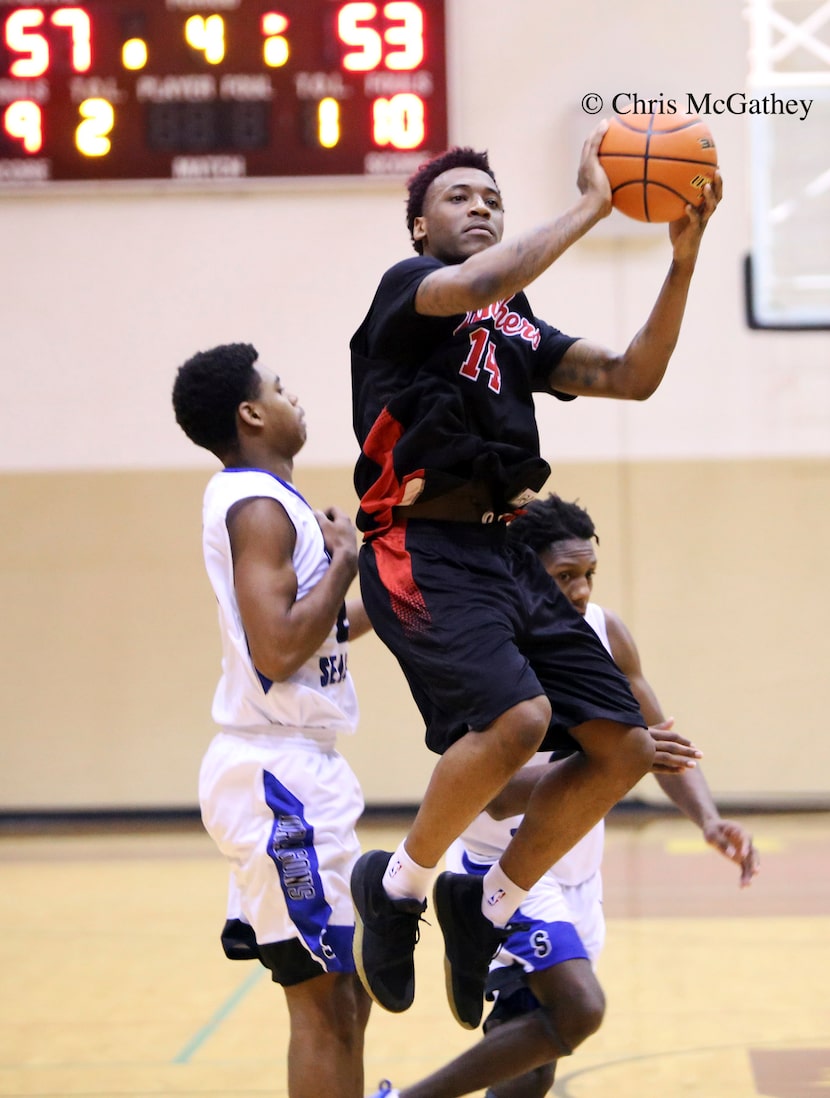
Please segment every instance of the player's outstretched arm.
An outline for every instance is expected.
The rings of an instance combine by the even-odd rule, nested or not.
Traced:
[[[760,860],[758,852],[754,845],[752,836],[746,828],[738,822],[720,817],[704,829],[704,836],[707,842],[729,859],[738,865],[741,871],[739,881],[740,887],[747,887],[760,870]]]
[[[692,742],[673,730],[674,718],[668,718],[655,725],[650,725],[648,729],[654,742],[655,752],[651,769],[653,773],[666,773],[677,774],[697,766],[697,760],[703,756]]]
[[[700,828],[707,843],[740,868],[739,887],[747,887],[759,871],[759,855],[748,830],[738,822],[722,818],[718,810],[702,770],[698,769],[681,775],[657,774],[656,778],[662,789],[684,815]]]
[[[419,285],[415,300],[418,314],[434,316],[453,316],[482,308],[499,300],[506,300],[525,288],[549,267],[570,247],[611,211],[611,191],[608,179],[599,162],[597,152],[608,122],[601,122],[583,144],[577,179],[580,196],[572,206],[555,219],[518,235],[491,245],[456,264],[449,264],[428,274]]]
[[[669,233],[673,251],[673,262],[680,264],[695,263],[704,231],[711,217],[722,199],[723,193],[723,182],[720,172],[716,169],[712,183],[707,183],[704,188],[701,202],[697,207],[686,205],[685,215],[669,224]]]
[[[662,789],[684,815],[700,828],[707,842],[741,867],[740,886],[746,887],[759,870],[758,853],[747,830],[741,824],[721,818],[707,782],[699,766],[691,765],[677,771],[669,767],[654,767],[655,776]],[[605,610],[606,625],[612,654],[619,667],[626,675],[654,736],[660,728],[663,736],[669,735],[673,721],[664,719],[659,701],[644,675],[638,650],[630,632],[620,618],[611,611]],[[671,754],[671,747],[667,745],[666,750]]]
[[[713,184],[705,186],[703,202],[697,209],[688,205],[685,216],[669,225],[673,251],[672,262],[649,317],[621,355],[589,340],[579,340],[570,347],[549,376],[550,388],[573,395],[610,397],[620,399],[645,400],[655,392],[662,380],[677,343],[686,307],[689,289],[704,229],[719,203],[722,193],[722,178],[716,173]]]

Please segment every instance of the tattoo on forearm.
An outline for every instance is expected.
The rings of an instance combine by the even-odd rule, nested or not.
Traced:
[[[600,379],[601,371],[593,364],[576,360],[571,362],[561,362],[552,373],[550,379],[551,389],[568,389],[573,386],[583,389],[590,389],[595,387]]]

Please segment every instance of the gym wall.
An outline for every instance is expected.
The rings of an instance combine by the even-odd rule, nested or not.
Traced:
[[[280,184],[236,191],[93,190],[0,198],[4,392],[0,413],[0,542],[1,812],[194,808],[199,760],[213,731],[209,708],[220,664],[215,608],[200,557],[201,492],[217,463],[186,441],[173,420],[169,394],[176,366],[193,352],[227,340],[251,341],[301,397],[311,437],[296,466],[296,485],[315,504],[355,509],[348,344],[385,267],[410,253],[401,180]],[[830,380],[827,333],[749,331],[744,320],[742,261],[750,245],[748,118],[723,115],[708,118],[718,145],[726,196],[706,235],[679,344],[663,386],[645,404],[539,401],[542,450],[555,469],[547,487],[590,508],[601,534],[596,599],[621,613],[638,642],[645,670],[665,709],[705,752],[704,771],[720,801],[760,806],[826,803],[830,753],[822,719],[830,644],[822,630],[830,611],[823,566],[830,555]],[[579,108],[585,93],[727,94],[745,87],[749,34],[740,3],[663,4],[637,0],[609,19],[606,4],[448,0],[452,142],[487,148],[506,201],[508,236],[559,213],[574,199],[579,143],[595,122]],[[667,227],[632,225],[615,214],[530,287],[534,311],[563,329],[622,349],[643,322],[669,266]],[[371,636],[355,644],[351,659],[363,710],[359,735],[343,744],[372,805],[416,804],[434,763],[400,672]],[[646,778],[634,795],[657,800],[656,783]]]

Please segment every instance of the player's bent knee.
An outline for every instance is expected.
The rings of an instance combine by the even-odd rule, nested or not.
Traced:
[[[605,1011],[605,999],[600,985],[582,987],[578,994],[571,993],[567,999],[544,1008],[551,1028],[559,1040],[570,1052],[598,1030],[602,1023]]]
[[[651,769],[655,750],[654,742],[648,729],[636,726],[627,728],[617,723],[603,720],[588,722],[572,730],[572,734],[594,765],[607,769],[629,788]]]
[[[649,772],[654,761],[655,747],[654,741],[647,728],[636,727],[631,729],[627,737],[629,753],[631,757],[631,765],[638,778]]]
[[[539,747],[548,729],[551,717],[551,706],[546,696],[540,695],[534,698],[521,702],[505,712],[495,723],[499,726],[499,730],[521,762],[526,761]]]
[[[585,989],[585,994],[578,1013],[579,1032],[575,1036],[575,1044],[579,1044],[600,1029],[605,1013],[605,998],[600,986],[589,989]]]

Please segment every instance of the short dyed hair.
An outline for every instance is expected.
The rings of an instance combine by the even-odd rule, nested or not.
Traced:
[[[240,404],[258,396],[261,377],[253,367],[259,354],[250,343],[232,343],[217,346],[209,350],[196,353],[179,367],[174,383],[172,397],[176,420],[190,440],[220,457],[238,443],[236,412]]]
[[[589,513],[576,502],[565,502],[557,494],[551,494],[544,500],[533,500],[507,527],[509,538],[527,545],[538,553],[547,549],[554,543],[573,539],[594,540],[599,544],[599,538]]]
[[[460,147],[456,146],[422,164],[407,182],[407,201],[406,208],[407,224],[415,251],[423,255],[423,242],[415,240],[413,234],[415,219],[423,214],[425,197],[430,184],[443,173],[457,167],[470,167],[486,172],[493,180],[494,184],[498,187],[495,176],[490,166],[487,151],[479,152],[470,147]]]

